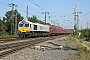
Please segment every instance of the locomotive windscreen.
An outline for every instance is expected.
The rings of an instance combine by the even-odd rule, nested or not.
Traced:
[[[24,24],[19,24],[19,27],[23,27]]]
[[[25,24],[25,27],[29,27],[29,24]]]

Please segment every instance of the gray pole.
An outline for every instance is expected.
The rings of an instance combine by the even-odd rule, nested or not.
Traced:
[[[17,32],[17,11],[16,13],[15,24],[15,33],[14,34],[18,33]]]
[[[15,31],[14,24],[14,4],[12,2],[12,33],[16,32]],[[12,35],[12,34],[11,33],[11,35]]]
[[[87,30],[88,28],[88,21],[87,23]]]
[[[11,21],[11,36],[12,34],[12,19]]]
[[[74,3],[74,29],[76,32],[78,28],[79,30],[79,22],[78,17],[79,19],[78,13],[82,14],[82,12],[76,12],[76,3]]]
[[[54,27],[55,25],[55,19],[54,21]]]
[[[26,8],[26,19],[28,19],[28,5]]]
[[[81,25],[81,31],[82,29],[82,23]]]
[[[76,3],[74,3],[74,29],[76,32],[77,27],[76,29]]]
[[[79,15],[77,14],[82,14],[82,12],[75,12],[77,13],[76,18],[77,16],[77,30],[79,30]]]
[[[78,13],[77,16],[77,30],[79,30],[79,22],[78,17],[79,19]]]
[[[45,14],[45,25],[46,23],[46,12]]]
[[[49,12],[43,12],[41,13],[44,14],[45,13],[45,25],[46,23],[46,14],[48,13],[49,15]]]

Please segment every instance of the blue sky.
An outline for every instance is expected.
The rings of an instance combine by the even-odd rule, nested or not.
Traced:
[[[81,24],[83,29],[86,28],[87,28],[87,21],[88,23],[88,27],[90,28],[89,24],[90,25],[89,21],[90,23],[89,19],[90,21],[90,12],[89,14],[90,10],[90,0],[1,0],[0,3],[0,8],[1,6],[0,11],[0,17],[3,17],[6,12],[7,11],[11,10],[11,7],[6,6],[12,2],[18,6],[18,9],[17,9],[20,14],[25,18],[26,18],[26,12],[23,11],[26,11],[26,6],[30,7],[29,8],[29,14],[27,14],[31,17],[32,15],[36,15],[38,19],[43,20],[44,20],[44,14],[40,14],[43,12],[49,12],[49,14],[47,14],[47,21],[45,22],[49,23],[54,24],[54,22],[55,21],[56,23],[55,25],[58,25],[64,28],[70,28],[68,29],[73,28],[74,22],[74,17],[73,13],[74,11],[73,7],[75,2],[76,4],[76,11],[78,12],[82,12],[82,14],[79,14],[79,21],[80,19],[79,24],[79,28],[81,28]],[[53,20],[54,20],[52,23],[51,20]],[[56,22],[55,20],[59,20],[57,21]],[[50,20],[49,18],[50,15]],[[71,21],[68,21],[69,20]]]

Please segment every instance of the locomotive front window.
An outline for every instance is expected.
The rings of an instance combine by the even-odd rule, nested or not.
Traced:
[[[29,24],[25,24],[25,27],[29,27]]]
[[[19,24],[19,27],[23,27],[23,24]]]

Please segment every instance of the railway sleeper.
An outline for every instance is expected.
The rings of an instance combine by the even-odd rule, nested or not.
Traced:
[[[44,39],[46,40],[41,39],[28,42],[25,43],[25,42],[19,45],[19,43],[18,44],[19,46],[18,47],[15,45],[17,47],[13,47],[12,50],[11,50],[4,52],[0,53],[0,57],[8,55],[13,53],[14,52],[18,51],[29,46],[29,47],[35,44],[48,40],[48,38]],[[27,43],[27,44],[26,45],[26,43]]]

